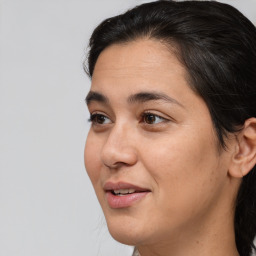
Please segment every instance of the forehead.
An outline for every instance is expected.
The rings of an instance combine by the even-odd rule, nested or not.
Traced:
[[[175,54],[162,43],[160,41],[148,39],[141,39],[139,40],[121,44],[115,44],[108,47],[100,54],[95,66],[94,72],[92,78],[92,90],[118,90],[121,88],[126,91],[130,90],[132,94],[138,90],[154,90],[157,88],[163,90],[169,90],[172,86],[174,90],[174,84],[178,84],[177,89],[181,86],[187,86],[186,75],[186,71],[177,58]]]
[[[174,53],[169,50],[164,44],[159,41],[150,39],[142,39],[126,43],[112,45],[107,48],[100,54],[95,66],[93,77],[94,81],[98,76],[102,75],[106,75],[106,76],[115,74],[117,76],[129,76],[133,74],[139,75],[143,75],[145,72],[153,75],[159,72],[169,74],[169,75],[174,73],[182,75],[185,75],[185,70],[178,60]]]

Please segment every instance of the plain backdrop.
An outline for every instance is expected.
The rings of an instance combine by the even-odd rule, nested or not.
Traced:
[[[94,27],[105,18],[119,13],[132,6],[148,1],[130,0],[92,0],[1,0],[0,5],[0,192],[0,256],[125,256],[131,255],[132,248],[117,243],[109,235],[97,200],[84,168],[83,157],[84,144],[89,126],[87,120],[89,116],[84,101],[90,85],[90,81],[83,72],[82,65],[89,37]],[[227,0],[227,2],[237,7],[255,23],[256,19],[256,0]]]

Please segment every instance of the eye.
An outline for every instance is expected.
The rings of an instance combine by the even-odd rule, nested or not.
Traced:
[[[100,125],[107,124],[111,123],[111,120],[106,116],[102,114],[94,113],[96,114],[91,114],[90,117],[91,118],[87,121],[92,122],[92,124]]]
[[[142,122],[146,123],[147,124],[156,124],[166,121],[166,119],[155,114],[151,113],[143,113],[142,118]]]

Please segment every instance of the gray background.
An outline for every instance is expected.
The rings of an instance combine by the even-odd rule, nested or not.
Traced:
[[[83,149],[87,131],[89,126],[87,122],[88,116],[84,100],[90,85],[90,81],[83,72],[82,65],[88,39],[92,30],[103,18],[120,13],[133,5],[148,1],[130,0],[123,1],[117,0],[95,0],[91,1],[81,0],[1,0],[0,4],[0,131],[0,256],[101,256],[131,255],[131,248],[117,243],[110,238],[99,206],[83,165]],[[256,0],[228,0],[222,2],[227,2],[237,7],[256,24]]]

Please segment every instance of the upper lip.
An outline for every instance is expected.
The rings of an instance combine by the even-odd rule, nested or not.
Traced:
[[[140,187],[139,186],[124,182],[113,182],[109,181],[104,184],[103,189],[106,191],[110,191],[124,189],[135,189],[135,191],[142,192],[146,191],[150,191],[149,189]]]

